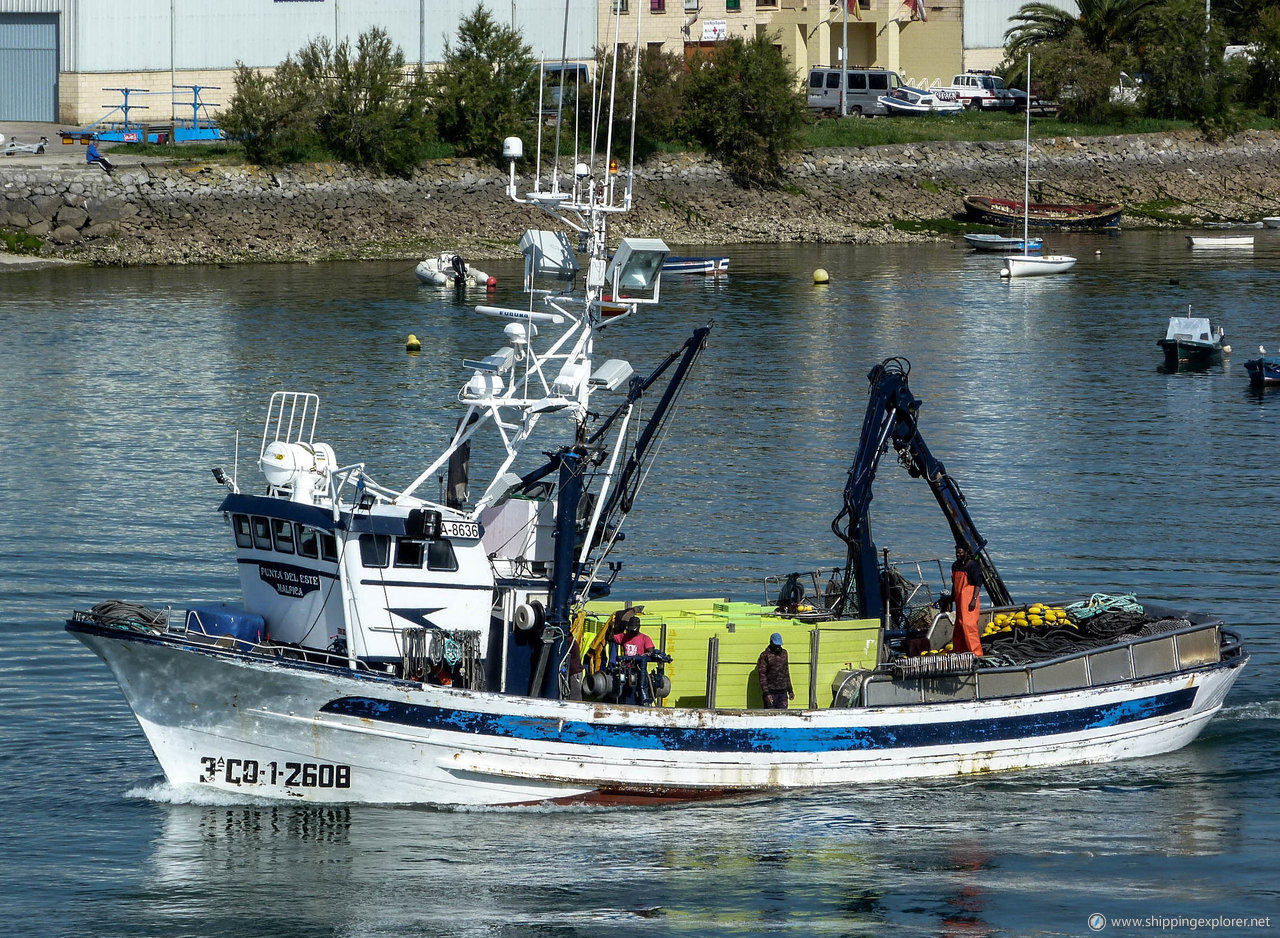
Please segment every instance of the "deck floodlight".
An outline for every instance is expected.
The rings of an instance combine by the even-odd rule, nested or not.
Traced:
[[[625,300],[631,302],[656,303],[658,299],[662,266],[671,249],[659,238],[623,238],[606,271],[606,280],[612,287],[612,295],[615,300]]]

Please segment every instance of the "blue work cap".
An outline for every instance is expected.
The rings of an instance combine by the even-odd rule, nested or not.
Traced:
[[[783,639],[780,633],[775,632],[771,634],[770,640],[771,644],[775,645],[780,647],[783,646]]]

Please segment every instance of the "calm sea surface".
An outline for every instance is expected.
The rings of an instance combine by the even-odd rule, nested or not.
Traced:
[[[1253,252],[1190,252],[1180,232],[1063,236],[1046,240],[1081,259],[1070,275],[1009,283],[998,278],[999,260],[959,246],[729,246],[733,275],[720,281],[669,278],[662,308],[605,330],[599,348],[645,371],[700,323],[715,321],[709,349],[630,525],[618,596],[717,595],[760,600],[764,576],[833,562],[843,555],[830,530],[865,408],[868,368],[888,355],[908,357],[925,440],[961,485],[1004,578],[1019,601],[1124,591],[1212,612],[1240,630],[1254,658],[1199,741],[1168,756],[1114,764],[639,810],[531,809],[464,812],[360,807],[320,808],[201,798],[168,787],[106,667],[61,628],[67,613],[111,597],[164,605],[238,598],[212,466],[239,466],[241,486],[258,486],[252,463],[271,391],[312,389],[321,395],[321,433],[344,464],[363,460],[384,485],[406,485],[441,446],[459,411],[444,408],[467,377],[460,360],[496,350],[502,331],[452,294],[418,286],[409,263],[7,273],[0,281],[0,854],[8,932],[20,936],[239,936],[816,935],[1086,935],[1088,916],[1182,919],[1265,916],[1280,930],[1280,648],[1275,611],[1280,600],[1280,391],[1251,391],[1243,365],[1261,343],[1280,351],[1280,232],[1259,231]],[[888,458],[881,465],[873,508],[877,543],[902,560],[948,555],[948,533],[931,495]],[[1163,374],[1156,339],[1186,309],[1222,322],[1236,351],[1223,367]],[[501,281],[497,302],[519,305],[519,262],[484,263]],[[1109,926],[1104,934],[1160,934],[1159,923]],[[423,354],[405,354],[408,333],[423,339]]]

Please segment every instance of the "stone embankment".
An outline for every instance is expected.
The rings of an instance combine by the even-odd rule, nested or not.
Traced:
[[[468,160],[435,161],[409,180],[380,177],[338,165],[318,164],[277,169],[121,158],[110,175],[93,165],[0,165],[0,230],[31,233],[45,242],[44,254],[110,265],[417,257],[451,247],[476,258],[511,255],[523,229],[551,223],[534,208],[514,204],[505,196],[506,174]],[[879,242],[929,236],[907,234],[892,226],[896,220],[928,222],[957,216],[962,192],[1022,198],[1023,143],[926,144],[808,151],[794,155],[780,190],[745,190],[733,185],[717,162],[685,156],[663,157],[640,168],[635,186],[637,209],[614,234],[659,234],[674,245],[755,242]],[[1032,158],[1033,200],[1066,202],[1115,201],[1125,203],[1125,227],[1255,219],[1280,212],[1280,133],[1248,132],[1215,144],[1189,133],[1036,141]]]

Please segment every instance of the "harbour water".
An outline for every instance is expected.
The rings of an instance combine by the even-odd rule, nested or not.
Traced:
[[[113,597],[156,605],[235,600],[237,585],[210,467],[223,466],[250,487],[267,397],[277,389],[319,392],[322,433],[342,464],[363,460],[384,485],[406,485],[441,445],[458,412],[441,408],[468,377],[460,360],[493,352],[501,335],[471,308],[483,296],[421,287],[402,262],[226,268],[45,270],[0,277],[0,739],[3,880],[10,931],[19,936],[269,936],[792,935],[1056,935],[1178,933],[1217,919],[1220,933],[1261,934],[1280,927],[1280,746],[1280,650],[1275,609],[1280,577],[1280,489],[1275,480],[1280,392],[1251,390],[1242,364],[1262,343],[1280,349],[1280,232],[1258,231],[1254,251],[1191,252],[1181,232],[1048,236],[1046,248],[1081,258],[1070,275],[1011,282],[999,279],[1000,258],[970,253],[962,244],[682,247],[679,252],[730,254],[729,278],[669,278],[662,306],[604,331],[601,350],[644,371],[700,324],[715,321],[709,347],[630,525],[617,596],[718,595],[760,600],[764,576],[838,562],[841,545],[829,531],[865,410],[868,368],[889,355],[909,358],[926,441],[958,482],[1016,600],[1068,599],[1123,592],[1215,613],[1240,631],[1253,656],[1221,712],[1194,745],[1165,756],[1121,763],[641,809],[519,809],[466,812],[267,804],[195,795],[168,787],[106,667],[61,629],[69,611]],[[902,560],[948,556],[948,531],[927,488],[884,459],[872,503],[876,542]],[[1223,366],[1165,374],[1156,341],[1186,309],[1224,324],[1234,352]],[[496,303],[519,304],[519,261],[483,262],[500,280]],[[421,355],[405,353],[408,333],[423,339]]]

